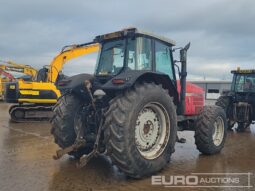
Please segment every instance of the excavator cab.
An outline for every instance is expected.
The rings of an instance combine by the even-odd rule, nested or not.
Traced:
[[[36,77],[36,81],[39,82],[46,82],[48,77],[48,68],[46,67],[41,68],[38,72],[38,73]]]

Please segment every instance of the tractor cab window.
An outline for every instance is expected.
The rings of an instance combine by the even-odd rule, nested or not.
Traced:
[[[255,74],[236,74],[235,79],[236,79],[235,82],[234,88],[236,92],[255,92]]]
[[[152,40],[148,38],[144,37],[137,37],[135,38],[121,39],[112,41],[108,41],[104,42],[102,46],[101,53],[98,64],[97,63],[96,75],[116,75],[123,69],[124,65],[126,69],[133,70],[147,70],[152,71]],[[125,53],[125,46],[127,51]],[[127,57],[124,59],[125,55]]]
[[[160,72],[165,73],[172,79],[174,79],[173,69],[173,65],[171,57],[170,47],[160,42],[156,41],[155,44],[155,57],[156,67],[156,71]]]
[[[102,46],[101,53],[97,69],[96,70],[96,74],[99,75],[117,75],[123,67],[124,65],[124,56],[125,50],[124,52],[125,45],[125,41],[124,39],[120,39],[118,40],[105,42]]]
[[[152,54],[151,43],[151,39],[150,39],[143,37],[138,37],[134,39],[128,39],[127,50],[127,65],[128,69],[135,70],[152,70]]]

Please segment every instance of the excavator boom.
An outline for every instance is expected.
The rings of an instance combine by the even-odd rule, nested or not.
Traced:
[[[59,55],[56,56],[51,63],[49,72],[48,73],[48,82],[55,83],[59,73],[62,69],[63,65],[68,61],[77,57],[96,52],[99,50],[100,46],[98,43],[85,43],[87,44],[76,45],[72,45],[64,47],[64,48]]]

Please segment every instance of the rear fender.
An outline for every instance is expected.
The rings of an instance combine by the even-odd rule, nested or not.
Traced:
[[[91,82],[92,84],[94,76],[89,74],[79,74],[62,80],[57,83],[57,86],[59,90],[60,90],[62,95],[69,92],[72,93],[73,93],[81,99],[85,100],[90,99],[89,93],[85,85],[85,82],[86,80]]]
[[[113,91],[111,90],[118,91],[122,91],[129,88],[133,87],[136,83],[147,82],[153,82],[156,84],[161,84],[163,88],[168,90],[169,95],[173,97],[175,105],[179,104],[178,103],[178,94],[176,84],[176,82],[170,79],[168,75],[162,73],[146,71],[139,71],[129,70],[124,72],[119,75],[114,77],[106,83],[101,87],[104,91]],[[116,84],[115,85],[114,80],[122,80],[125,82],[122,84]]]

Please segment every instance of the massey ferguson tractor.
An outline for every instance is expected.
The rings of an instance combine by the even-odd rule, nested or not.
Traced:
[[[101,45],[99,56],[94,75],[86,74],[80,74],[60,81],[58,85],[62,94],[54,108],[54,116],[51,121],[52,125],[52,133],[56,142],[61,148],[53,158],[58,159],[67,153],[79,159],[76,166],[83,167],[92,157],[103,154],[110,157],[113,163],[130,177],[139,178],[150,175],[160,170],[167,165],[174,150],[175,143],[177,139],[177,130],[190,130],[195,131],[195,142],[198,150],[202,153],[208,155],[219,153],[224,146],[226,135],[226,118],[224,110],[217,106],[204,106],[204,91],[197,86],[186,82],[187,71],[186,60],[189,44],[180,49],[180,61],[174,61],[173,54],[175,42],[166,38],[141,31],[135,28],[130,28],[116,32],[98,36],[93,40]],[[176,81],[175,67],[179,74],[181,81]],[[181,69],[176,63],[181,62]]]
[[[216,104],[224,109],[226,113],[228,129],[232,130],[236,122],[238,124],[237,131],[242,132],[246,130],[255,119],[255,82],[255,70],[242,70],[239,68],[230,72],[234,74],[233,75],[232,85],[230,91],[225,91],[217,100]]]

